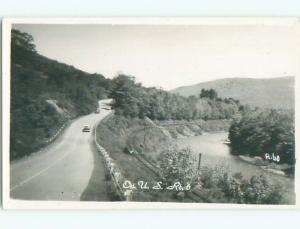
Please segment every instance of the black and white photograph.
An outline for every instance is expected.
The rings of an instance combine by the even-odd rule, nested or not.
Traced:
[[[4,19],[3,33],[3,205],[8,208],[113,208],[182,207],[186,208],[205,207],[226,207],[230,208],[249,207],[296,207],[299,203],[298,189],[299,177],[295,140],[298,135],[299,105],[298,84],[300,56],[300,30],[298,18],[162,18],[29,19]]]

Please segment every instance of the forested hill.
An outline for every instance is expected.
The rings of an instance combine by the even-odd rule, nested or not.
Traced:
[[[65,122],[80,115],[87,114],[95,111],[98,105],[98,100],[106,97],[110,86],[110,80],[106,79],[101,75],[97,74],[89,74],[79,70],[69,65],[63,64],[45,57],[36,52],[32,36],[16,30],[12,30],[11,55],[11,137],[11,158],[19,158],[36,150],[44,144],[60,127]]]
[[[191,96],[187,98],[176,94],[173,94],[163,90],[155,88],[147,88],[138,83],[136,83],[134,77],[124,75],[120,75],[112,80],[112,92],[109,96],[114,99],[113,109],[115,109],[116,113],[127,117],[135,117],[142,118],[147,117],[153,120],[190,120],[201,119],[206,120],[231,119],[240,113],[240,111],[244,110],[244,106],[240,105],[238,101],[231,98],[220,98],[214,90],[203,90],[200,92],[200,96]]]
[[[281,77],[279,78],[262,79],[246,78],[229,78],[205,82],[190,86],[180,87],[171,91],[173,93],[177,93],[183,96],[199,95],[199,91],[203,89],[214,89],[218,93],[220,97],[231,97],[238,100],[243,104],[247,104],[253,106],[257,106],[263,108],[281,108],[288,109],[293,108],[294,104],[294,77]]]

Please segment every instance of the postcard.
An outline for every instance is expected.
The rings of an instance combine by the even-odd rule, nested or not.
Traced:
[[[4,18],[3,23],[3,72],[2,76],[3,120],[2,146],[3,158],[3,206],[8,209],[87,209],[198,208],[299,208],[299,163],[296,159],[299,154],[299,147],[295,140],[299,138],[299,93],[300,33],[299,18],[122,18]]]

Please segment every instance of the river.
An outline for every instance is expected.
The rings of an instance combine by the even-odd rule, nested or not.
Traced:
[[[266,176],[269,181],[273,183],[280,183],[285,189],[285,197],[288,202],[292,204],[295,200],[294,193],[294,179],[286,176],[279,175],[266,171],[259,167],[255,165],[250,164],[242,160],[237,156],[230,154],[230,145],[224,144],[224,140],[228,139],[228,132],[217,132],[215,133],[204,133],[203,135],[190,137],[182,138],[177,139],[176,141],[180,147],[190,147],[196,155],[197,159],[200,152],[202,154],[201,159],[201,167],[205,166],[213,168],[217,166],[218,167],[223,167],[224,170],[231,174],[236,173],[241,173],[244,178],[248,179],[255,175],[257,176],[262,175]]]

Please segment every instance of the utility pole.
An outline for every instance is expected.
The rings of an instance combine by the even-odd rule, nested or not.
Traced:
[[[198,166],[198,170],[200,170],[201,160],[202,155],[203,154],[199,153],[199,157]]]

